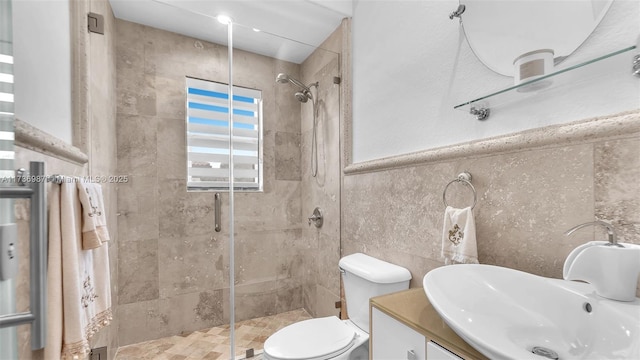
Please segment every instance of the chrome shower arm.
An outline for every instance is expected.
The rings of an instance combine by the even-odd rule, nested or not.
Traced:
[[[305,86],[304,84],[297,80],[293,78],[289,78],[288,80],[293,84],[301,88],[301,89],[309,91],[310,90],[309,87]]]

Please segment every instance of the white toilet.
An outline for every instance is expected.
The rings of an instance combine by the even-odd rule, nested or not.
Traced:
[[[341,320],[335,316],[306,320],[288,326],[271,335],[265,342],[263,355],[264,359],[273,360],[323,360],[327,359],[342,360],[368,360],[369,320],[369,299],[376,296],[408,289],[411,275],[407,269],[360,253],[344,256],[338,263],[342,274],[349,320]]]

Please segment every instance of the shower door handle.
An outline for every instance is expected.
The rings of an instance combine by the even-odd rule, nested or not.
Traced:
[[[220,232],[221,230],[221,197],[220,193],[215,193],[214,198],[214,210],[215,228],[214,228],[216,232]]]

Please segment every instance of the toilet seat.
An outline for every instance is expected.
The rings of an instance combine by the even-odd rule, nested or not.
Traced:
[[[269,337],[264,344],[264,353],[268,359],[281,360],[323,360],[332,358],[345,352],[354,345],[356,337],[356,331],[335,316],[311,319],[292,324],[281,329]]]

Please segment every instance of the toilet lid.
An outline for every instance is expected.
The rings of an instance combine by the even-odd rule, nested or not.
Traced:
[[[335,316],[318,318],[303,321],[284,327],[269,337],[264,344],[264,352],[271,358],[286,360],[293,360],[328,359],[344,352],[352,346],[356,335],[355,331]]]

